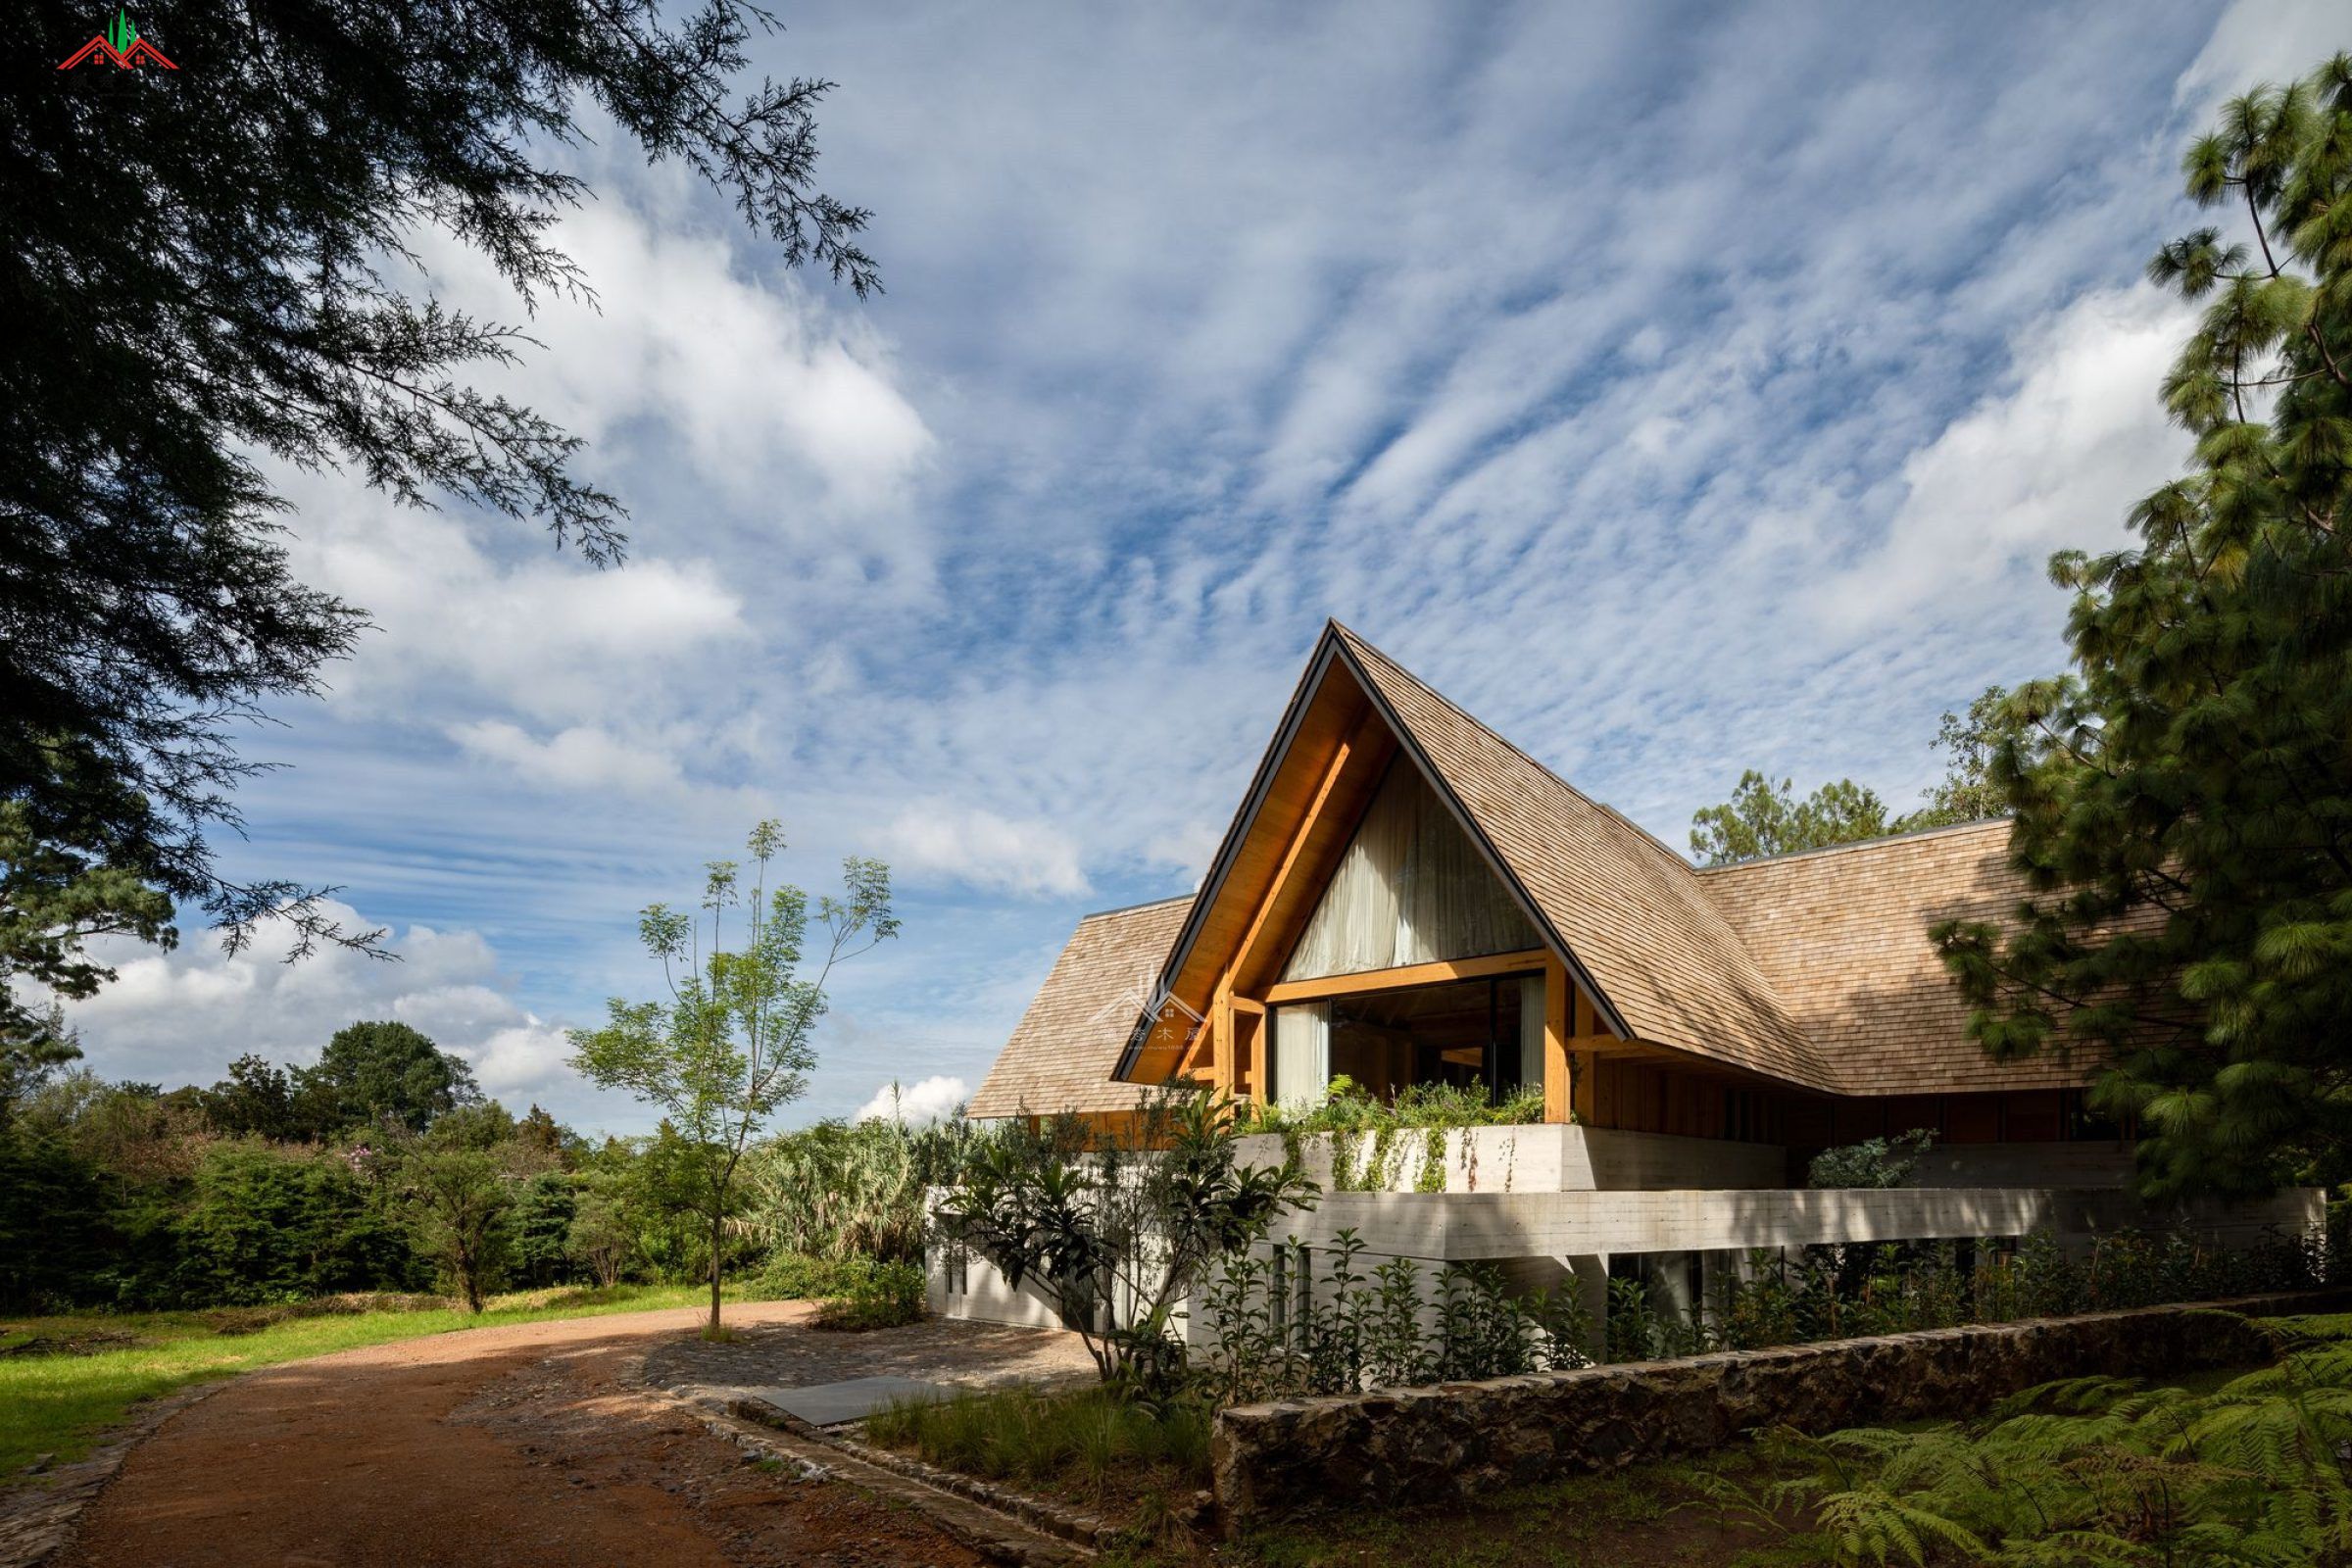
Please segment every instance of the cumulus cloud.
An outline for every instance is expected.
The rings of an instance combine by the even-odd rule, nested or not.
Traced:
[[[1075,842],[1059,829],[1042,820],[1012,820],[978,807],[960,807],[946,801],[934,801],[908,808],[884,830],[883,847],[896,865],[914,874],[1025,896],[1078,896],[1090,890]]]
[[[471,1065],[484,1090],[516,1106],[535,1099],[561,1113],[605,1123],[630,1116],[626,1106],[594,1094],[564,1063],[569,1051],[562,1030],[520,1004],[494,948],[477,932],[414,925],[389,932],[400,961],[386,961],[333,948],[289,964],[266,950],[230,955],[201,938],[166,955],[108,943],[97,950],[119,965],[120,979],[93,999],[68,1004],[68,1018],[89,1047],[93,1064],[108,1076],[173,1085],[216,1082],[237,1056],[254,1054],[290,1066],[314,1062],[332,1033],[357,1020],[389,1019],[409,1023]],[[328,900],[325,912],[357,930],[373,923],[356,908]]]
[[[596,726],[572,726],[542,740],[506,721],[482,720],[454,726],[450,733],[465,751],[507,765],[527,777],[567,789],[614,788],[642,792],[678,784],[681,775],[675,759],[626,742]]]
[[[1903,463],[1896,480],[1904,492],[1881,546],[1824,589],[1824,611],[1852,624],[1911,614],[1932,598],[1944,608],[1968,600],[1974,587],[2015,581],[2021,564],[2030,573],[2061,547],[2096,552],[2126,543],[2127,507],[2181,469],[2187,439],[2165,417],[2155,392],[2195,319],[2191,308],[2144,283],[2130,290],[2097,290],[2034,324],[2016,344],[2013,387],[1988,396]]]
[[[896,1120],[914,1124],[945,1119],[969,1099],[969,1091],[962,1077],[930,1076],[905,1088],[895,1083],[884,1085],[851,1116],[853,1121]]]

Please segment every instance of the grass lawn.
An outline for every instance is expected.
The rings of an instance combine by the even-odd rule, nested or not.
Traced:
[[[199,1381],[354,1348],[477,1327],[700,1304],[709,1300],[706,1285],[542,1291],[496,1298],[481,1315],[441,1307],[352,1310],[351,1303],[309,1303],[297,1308],[247,1308],[151,1313],[96,1313],[0,1319],[0,1482],[13,1477],[38,1455],[53,1453],[61,1463],[82,1456],[105,1429],[122,1420],[130,1404]]]

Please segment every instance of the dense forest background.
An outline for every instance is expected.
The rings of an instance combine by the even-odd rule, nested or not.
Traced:
[[[707,1275],[711,1242],[695,1208],[703,1150],[665,1122],[650,1137],[587,1139],[534,1104],[519,1114],[481,1094],[466,1064],[404,1023],[363,1020],[335,1034],[315,1066],[287,1067],[248,1054],[210,1088],[104,1081],[63,1052],[36,1063],[14,1057],[0,1090],[0,1310],[162,1309],[272,1304],[348,1292],[437,1292],[479,1303],[486,1292],[573,1284],[680,1283]],[[966,1136],[960,1121],[927,1127],[831,1122],[771,1139],[755,1150],[721,1243],[728,1273],[768,1272],[791,1295],[834,1286],[808,1273],[919,1258],[923,1185],[952,1166]]]

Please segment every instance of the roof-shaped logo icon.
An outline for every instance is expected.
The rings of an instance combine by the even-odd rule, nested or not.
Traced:
[[[177,70],[177,66],[141,35],[126,10],[121,9],[103,33],[95,37],[59,66],[60,70],[73,70],[88,62],[109,62],[121,69],[131,69],[144,64],[153,64],[168,70]]]

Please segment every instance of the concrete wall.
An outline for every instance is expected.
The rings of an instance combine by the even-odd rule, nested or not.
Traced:
[[[2268,1228],[2296,1233],[2319,1224],[2325,1212],[2321,1189],[2290,1189],[2255,1204],[2151,1208],[2124,1191],[2083,1188],[1907,1188],[1884,1190],[1714,1190],[1446,1194],[1337,1193],[1276,1224],[1274,1234],[1326,1248],[1343,1228],[1355,1230],[1370,1255],[1459,1261],[1662,1251],[1739,1250],[1828,1243],[2023,1236],[2036,1232],[2088,1236],[2128,1229],[2178,1228],[2230,1246],[2256,1241]]]
[[[1553,1124],[1529,1124],[1452,1130],[1444,1134],[1444,1193],[1505,1193],[1681,1188],[1778,1188],[1787,1185],[1787,1156],[1780,1146]],[[1327,1192],[1360,1184],[1369,1168],[1382,1179],[1377,1190],[1401,1194],[1419,1194],[1429,1144],[1424,1134],[1408,1131],[1396,1134],[1384,1155],[1368,1136],[1349,1139],[1349,1181],[1334,1181],[1335,1137],[1328,1133],[1300,1138],[1299,1153],[1305,1172]],[[1242,1165],[1278,1166],[1284,1158],[1283,1140],[1276,1134],[1251,1134],[1238,1141],[1237,1154]]]
[[[2171,1306],[1861,1339],[1364,1395],[1294,1399],[1228,1409],[1217,1414],[1212,1446],[1217,1503],[1225,1528],[1314,1510],[1394,1506],[1398,1499],[1446,1500],[1719,1446],[1743,1432],[1778,1423],[1816,1433],[1866,1423],[1963,1416],[2034,1384],[2092,1373],[2149,1377],[2268,1360],[2269,1343],[2253,1325],[2198,1307]],[[2352,1303],[2352,1290],[2218,1303],[2246,1316],[2339,1310]]]
[[[1927,1188],[1977,1187],[2129,1187],[2134,1177],[2134,1160],[2131,1144],[2122,1142],[2031,1143],[1935,1146],[1920,1160],[1906,1185]]]
[[[965,1251],[960,1268],[952,1267],[951,1248],[934,1241],[926,1250],[926,1306],[935,1315],[1040,1328],[1062,1328],[1059,1312],[1029,1281],[1014,1289],[998,1268],[976,1252]],[[964,1288],[960,1293],[950,1288],[959,1279]]]

